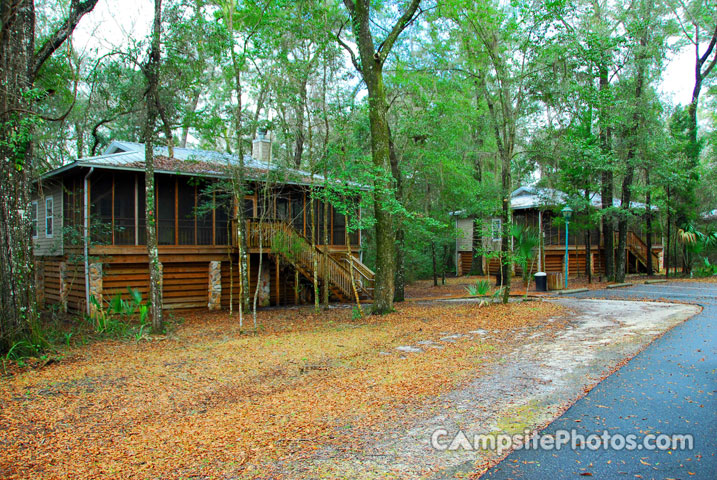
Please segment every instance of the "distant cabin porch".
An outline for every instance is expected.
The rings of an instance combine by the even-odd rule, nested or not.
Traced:
[[[534,271],[544,271],[548,273],[565,273],[565,263],[566,241],[564,223],[554,221],[557,215],[550,210],[522,209],[513,211],[513,220],[515,224],[534,228],[542,238],[542,255],[536,255]],[[605,255],[604,238],[600,228],[590,229],[591,247],[589,253],[585,247],[586,231],[578,227],[583,219],[577,214],[568,228],[568,275],[586,275],[587,258],[591,259],[591,274],[596,275],[605,275]],[[636,222],[628,230],[626,249],[626,273],[643,273],[647,271],[647,236],[640,223]],[[473,219],[457,219],[456,223],[460,236],[457,242],[456,269],[458,275],[466,275],[471,271],[473,259],[472,243],[473,229]],[[484,226],[482,234],[482,243],[484,250],[496,252],[500,250],[500,219],[493,219]],[[653,231],[652,236],[652,263],[654,271],[659,273],[663,268],[663,251],[661,232]],[[484,271],[492,275],[497,274],[500,269],[498,258],[483,258]],[[520,266],[514,265],[516,274],[522,274]],[[614,245],[617,246],[618,238],[615,232]],[[615,255],[615,251],[609,253]]]

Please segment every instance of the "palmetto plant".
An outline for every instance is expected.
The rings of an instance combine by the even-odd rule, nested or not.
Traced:
[[[523,275],[523,279],[527,284],[532,273],[536,256],[536,248],[539,244],[539,233],[533,228],[520,225],[512,225],[511,234],[514,239],[514,255],[516,260],[522,268]]]

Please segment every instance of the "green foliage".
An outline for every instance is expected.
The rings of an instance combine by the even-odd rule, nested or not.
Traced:
[[[296,235],[286,233],[277,229],[272,231],[271,245],[273,251],[283,256],[293,262],[297,262],[304,246],[304,241]]]
[[[95,332],[102,335],[117,337],[133,336],[138,340],[144,336],[145,330],[148,326],[147,319],[149,311],[149,307],[147,303],[143,303],[141,294],[138,290],[128,287],[129,300],[124,300],[120,294],[116,294],[106,305],[102,305],[94,296],[90,296],[90,302],[95,312],[91,319]],[[132,325],[132,321],[136,316],[139,321],[139,326],[136,330]]]
[[[467,292],[472,296],[478,296],[482,297],[487,295],[489,293],[491,285],[488,280],[478,280],[475,285],[473,285],[466,287]]]
[[[702,264],[694,270],[694,276],[702,278],[713,276],[717,276],[717,264],[711,264],[708,258],[705,257]]]

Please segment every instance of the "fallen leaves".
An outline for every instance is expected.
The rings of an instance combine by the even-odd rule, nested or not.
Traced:
[[[374,427],[395,418],[409,405],[429,402],[460,384],[479,375],[483,364],[500,356],[499,342],[511,342],[514,330],[530,325],[546,329],[560,329],[559,321],[548,324],[544,319],[562,312],[557,305],[533,302],[481,308],[474,304],[434,305],[405,304],[395,313],[382,317],[370,317],[359,323],[350,321],[350,309],[334,309],[317,315],[306,309],[279,309],[260,312],[261,331],[254,335],[241,334],[237,319],[224,314],[199,313],[188,315],[183,325],[165,341],[132,343],[108,341],[73,350],[71,360],[14,376],[0,385],[0,441],[5,447],[0,464],[2,478],[78,478],[217,477],[251,471],[258,476],[280,458],[298,458],[330,444],[349,448]],[[445,348],[428,348],[420,353],[401,355],[394,347],[430,339]],[[490,342],[468,336],[441,343],[446,334],[479,329],[492,331]]]

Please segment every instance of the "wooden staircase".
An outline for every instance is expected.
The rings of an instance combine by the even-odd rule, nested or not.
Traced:
[[[652,265],[655,272],[659,267],[659,258],[655,252],[648,252],[648,248],[647,245],[642,238],[633,232],[629,231],[628,230],[626,247],[627,253],[632,255],[635,261],[635,263],[629,261],[629,255],[625,255],[628,261],[627,270],[628,272],[634,269],[632,273],[647,272],[647,261],[648,255],[652,255]],[[617,237],[616,241],[615,245],[617,245]]]
[[[294,267],[301,275],[313,282],[314,260],[317,266],[316,271],[319,282],[328,282],[330,292],[343,301],[351,301],[355,299],[354,287],[360,299],[368,299],[373,298],[374,281],[374,273],[354,256],[350,256],[347,252],[325,254],[320,247],[312,247],[311,241],[285,221],[273,219],[267,220],[249,219],[247,227],[247,240],[249,248],[257,248],[261,246],[267,253],[280,257]]]

